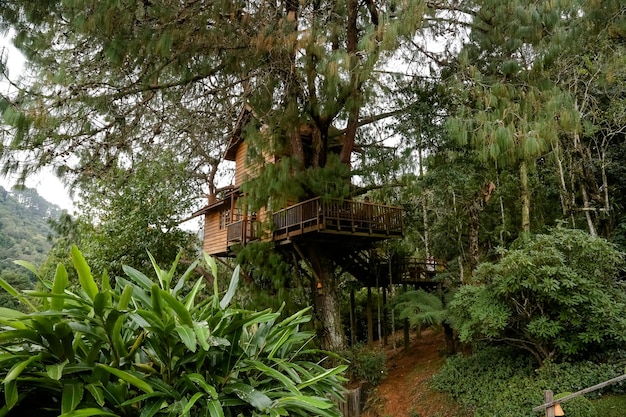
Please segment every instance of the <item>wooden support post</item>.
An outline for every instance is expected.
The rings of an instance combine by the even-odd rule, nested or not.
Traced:
[[[368,344],[373,344],[373,323],[372,300],[372,295],[371,288],[369,285],[367,288],[367,306],[366,304],[367,312],[367,316]]]
[[[406,352],[409,348],[410,344],[409,327],[409,323],[408,318],[404,318],[404,349]],[[407,286],[406,282],[404,283],[403,284],[403,288],[404,292],[407,292]]]
[[[350,318],[351,340],[351,346],[354,347],[357,342],[357,325],[356,318],[355,295],[355,290],[353,287],[350,292]]]
[[[383,287],[383,294],[382,292],[383,300],[383,314],[382,312],[383,318],[382,316],[383,323],[382,327],[383,337],[383,342],[386,347],[388,344],[388,333],[387,329],[388,325],[387,320],[387,287]]]
[[[551,390],[548,390],[544,391],[544,400],[546,404],[552,402],[553,400],[553,393]],[[548,417],[555,417],[554,405],[545,409],[545,416]]]

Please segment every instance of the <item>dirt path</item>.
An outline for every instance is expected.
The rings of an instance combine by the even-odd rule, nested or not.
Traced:
[[[411,340],[409,351],[403,352],[401,339],[397,342],[398,348],[395,353],[390,347],[386,352],[387,358],[388,375],[372,396],[371,404],[365,412],[362,417],[442,417],[465,416],[452,401],[444,394],[431,390],[428,385],[430,379],[438,370],[446,359],[438,352],[445,344],[443,334],[427,330],[422,333],[421,337]]]

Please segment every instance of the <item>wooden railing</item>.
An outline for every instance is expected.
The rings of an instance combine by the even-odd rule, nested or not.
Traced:
[[[257,223],[255,217],[244,216],[239,219],[227,225],[227,239],[228,245],[236,243],[239,243],[243,245],[258,238],[257,227]]]
[[[402,218],[402,209],[398,207],[348,200],[314,198],[276,212],[273,216],[275,239],[295,234],[300,234],[316,230],[320,230],[354,233],[398,236],[402,234],[403,227]]]

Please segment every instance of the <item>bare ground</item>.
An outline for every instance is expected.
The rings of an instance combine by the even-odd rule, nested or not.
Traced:
[[[389,346],[386,348],[388,375],[371,395],[368,401],[368,406],[362,416],[367,417],[465,417],[472,415],[462,411],[458,405],[445,394],[432,390],[429,386],[429,381],[445,361],[445,357],[439,352],[445,346],[444,335],[427,329],[417,338],[413,333],[409,349],[405,352],[402,346],[401,334],[397,335],[397,346],[396,350]]]

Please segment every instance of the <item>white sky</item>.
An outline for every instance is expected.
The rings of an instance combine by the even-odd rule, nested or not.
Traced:
[[[30,188],[36,188],[39,194],[48,201],[57,205],[71,213],[74,211],[74,205],[66,188],[50,169],[43,169],[40,173],[27,179],[26,186]],[[6,37],[0,35],[0,51],[4,50],[4,54],[8,54],[7,66],[9,71],[9,76],[13,79],[18,77],[24,67],[24,58],[19,51],[14,48],[9,38],[11,34]],[[14,185],[15,181],[9,178],[0,176],[0,183],[4,188],[9,189]],[[0,91],[4,94],[11,93],[7,83],[0,80]]]

